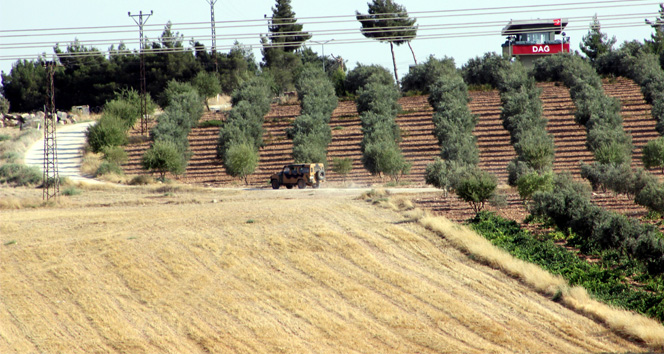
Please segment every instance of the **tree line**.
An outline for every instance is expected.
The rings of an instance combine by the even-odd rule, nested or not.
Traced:
[[[202,43],[193,39],[186,45],[184,35],[174,30],[170,20],[164,27],[162,34],[153,41],[146,40],[143,54],[145,62],[147,91],[153,97],[158,97],[171,80],[189,82],[201,72],[213,73],[218,79],[223,93],[229,94],[260,72],[271,78],[272,90],[275,94],[295,90],[296,73],[308,62],[324,67],[336,86],[343,82],[345,70],[343,61],[320,56],[304,44],[313,36],[302,29],[303,25],[298,23],[290,0],[276,0],[268,28],[268,34],[260,38],[262,45],[262,62],[258,62],[249,48],[237,42],[228,53],[208,51]],[[67,110],[76,105],[88,105],[94,108],[100,108],[108,101],[113,99],[118,91],[131,88],[140,90],[140,52],[128,49],[124,43],[109,47],[108,56],[96,48],[83,46],[77,39],[63,47],[55,43],[53,50],[59,65],[55,74],[56,109]],[[16,112],[24,112],[42,109],[45,101],[47,83],[46,58],[35,60],[20,60],[14,63],[10,72],[2,74],[2,87],[0,94],[5,97],[1,106]],[[366,37],[389,43],[391,47],[410,42],[416,35],[415,19],[409,17],[406,8],[390,0],[373,0],[368,6],[368,14],[357,13],[357,19],[361,25],[361,33]],[[395,66],[394,75],[398,78]]]

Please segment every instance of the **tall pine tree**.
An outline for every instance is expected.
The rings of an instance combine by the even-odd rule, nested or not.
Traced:
[[[598,57],[610,51],[616,42],[615,36],[609,39],[607,33],[602,33],[600,23],[596,14],[595,14],[588,33],[583,37],[580,46],[581,51],[594,63]]]
[[[361,14],[356,11],[356,19],[362,24],[361,33],[368,38],[376,39],[382,42],[389,42],[393,61],[395,80],[399,82],[394,51],[394,45],[399,46],[407,42],[411,50],[415,63],[417,63],[414,52],[410,46],[410,41],[416,37],[417,30],[416,19],[408,17],[408,13],[404,7],[390,0],[374,0],[368,4],[368,14]]]
[[[302,31],[303,25],[297,23],[296,15],[291,6],[291,0],[276,0],[276,7],[272,7],[272,13],[271,22],[268,28],[270,33],[268,36],[271,44],[278,47],[283,51],[292,53],[301,47],[304,42],[310,39],[312,35],[308,32]]]

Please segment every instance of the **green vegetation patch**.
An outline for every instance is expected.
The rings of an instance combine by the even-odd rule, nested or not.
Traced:
[[[571,285],[582,286],[597,299],[613,305],[638,312],[664,322],[664,280],[661,276],[655,277],[649,276],[643,266],[614,250],[608,250],[592,256],[592,260],[585,260],[576,252],[555,243],[557,233],[538,236],[522,229],[515,221],[507,220],[489,212],[480,212],[470,222],[472,228],[497,246],[505,250],[515,257],[535,264],[552,273],[563,276]]]

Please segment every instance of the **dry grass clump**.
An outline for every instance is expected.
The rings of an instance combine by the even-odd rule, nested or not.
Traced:
[[[10,196],[6,197],[0,198],[0,209],[11,210],[18,210],[26,208],[35,208],[40,207],[44,205],[43,201],[40,199],[31,197],[29,198],[22,198]]]
[[[83,175],[91,176],[95,176],[97,171],[102,163],[102,156],[100,153],[86,152],[82,158],[80,170]]]
[[[515,258],[506,252],[493,245],[483,237],[466,227],[455,223],[443,217],[434,217],[424,214],[418,221],[425,227],[441,235],[459,249],[471,255],[482,263],[501,270],[518,279],[539,292],[545,294],[572,309],[600,321],[616,332],[638,340],[657,350],[664,350],[664,327],[656,321],[629,311],[618,309],[592,299],[583,287],[570,287],[566,280],[559,276],[553,275],[535,265]]]

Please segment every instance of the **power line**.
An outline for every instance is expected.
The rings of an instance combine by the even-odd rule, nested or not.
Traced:
[[[438,31],[439,33],[418,35],[414,40],[423,39],[450,38],[450,36],[461,37],[492,35],[500,34],[498,30],[490,31],[473,31],[443,32],[463,29],[491,27],[505,21],[485,21],[430,25],[420,25],[417,31]],[[324,36],[335,36],[335,45],[372,42],[373,40],[358,38],[349,39],[337,38],[337,36],[356,35],[360,33],[356,27],[351,29],[328,29],[306,31],[315,35]],[[602,7],[634,6],[635,2],[642,6],[656,4],[648,2],[631,0],[633,1],[600,1],[577,3],[528,5],[521,8],[530,8],[530,10],[521,10],[532,12],[534,8],[565,6],[574,5],[578,7],[569,9],[578,9],[580,5],[589,5],[606,4]],[[639,16],[648,16],[659,15],[654,10],[653,12],[602,16],[602,28],[625,28],[643,26],[643,22],[637,23],[622,23],[618,25],[612,25],[610,21],[630,19]],[[411,12],[411,14],[440,14],[432,17],[455,16],[477,16],[477,13],[471,14],[464,14],[459,12],[495,10],[486,14],[496,14],[496,10],[507,9],[514,9],[511,7],[494,7],[492,8]],[[243,33],[241,34],[227,34],[219,36],[203,36],[202,40],[207,41],[221,39],[257,39],[262,33]],[[0,44],[0,49],[20,49],[39,48],[41,44],[49,42],[33,42],[27,43]],[[116,41],[126,44],[135,44],[135,40],[114,39],[110,40],[78,40],[77,44],[90,43],[114,45]],[[104,55],[129,55],[125,53],[119,53],[109,50],[81,54],[77,53],[67,53],[71,57],[80,57]],[[14,60],[24,58],[38,58],[40,54],[24,55],[11,54],[13,55],[0,56],[0,60]],[[328,16],[301,18],[299,19],[328,19],[349,18],[349,14],[340,16]],[[150,53],[154,54],[172,52],[172,50],[150,49]],[[573,31],[579,29],[587,29],[587,26],[568,26],[567,31]],[[591,20],[593,16],[577,16],[572,19]],[[261,22],[260,26],[265,26],[265,19],[253,20],[253,22]],[[162,40],[179,39],[183,37],[157,38]],[[321,21],[309,24],[323,24],[335,21]],[[96,34],[100,32],[86,32],[79,35]],[[239,21],[220,21],[216,23],[230,23]],[[337,21],[358,23],[355,19],[347,21]],[[227,45],[219,47],[229,49],[233,47]],[[556,11],[561,11],[565,8],[557,8]],[[249,27],[258,25],[248,25],[242,27]],[[115,28],[127,26],[112,26]],[[192,48],[178,50],[192,50]],[[32,36],[41,36],[39,33]],[[597,6],[592,8],[598,10]],[[21,30],[11,30],[15,32]],[[2,33],[10,31],[0,31]]]

